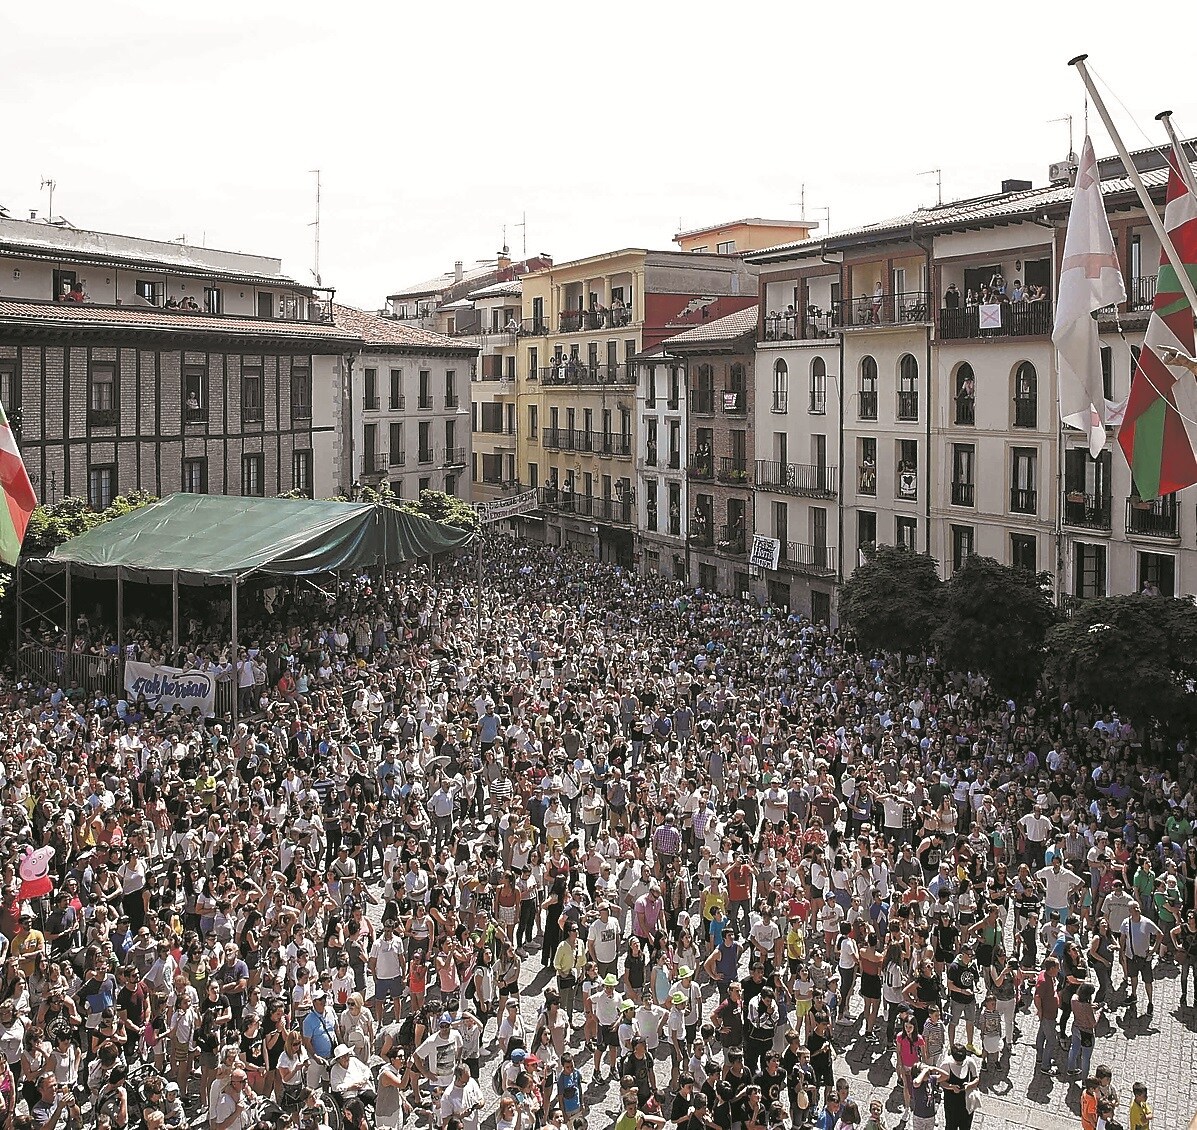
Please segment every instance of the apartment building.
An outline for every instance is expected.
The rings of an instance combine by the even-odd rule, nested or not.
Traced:
[[[140,489],[160,495],[178,490],[265,496],[295,490],[321,497],[342,489],[337,436],[343,373],[360,342],[354,333],[334,324],[331,291],[302,286],[283,274],[279,258],[130,237],[5,216],[0,217],[0,398],[13,422],[36,493],[50,503],[72,494],[103,508],[119,493]]]
[[[723,255],[740,254],[807,239],[818,226],[815,221],[796,220],[775,220],[754,217],[729,221],[710,226],[678,232],[673,238],[682,251],[697,253],[713,253]]]
[[[662,344],[638,357],[636,400],[637,435],[636,478],[637,525],[641,572],[661,574],[675,580],[686,580],[689,574],[687,558],[687,404],[683,359],[670,354]]]
[[[342,444],[345,481],[377,488],[385,483],[398,497],[415,499],[423,489],[435,489],[470,500],[470,481],[466,471],[470,461],[469,390],[477,349],[473,342],[451,338],[425,330],[415,324],[339,305],[334,308],[338,325],[356,334],[361,342],[348,375],[343,413]]]
[[[753,589],[747,558],[754,531],[753,495],[756,461],[754,438],[754,340],[758,319],[756,305],[685,330],[661,343],[668,355],[683,362],[687,396],[686,431],[688,507],[685,515],[690,581],[705,589],[743,593]]]
[[[474,500],[490,501],[509,495],[520,479],[517,465],[516,374],[518,344],[520,339],[522,282],[517,276],[472,292],[469,296],[476,312],[474,334],[480,353],[470,388],[472,441],[471,472]]]
[[[826,584],[808,574],[802,591],[790,588],[794,604],[826,615],[829,583],[853,571],[863,546],[880,541],[932,552],[947,577],[975,552],[1050,573],[1059,599],[1139,591],[1149,581],[1167,595],[1197,592],[1197,509],[1174,495],[1148,504],[1135,497],[1128,469],[1111,435],[1097,461],[1088,456],[1084,435],[1060,426],[1056,398],[1056,356],[1050,340],[1058,272],[1072,190],[1065,180],[1036,189],[1028,181],[1008,181],[992,196],[953,202],[822,239],[803,241],[748,255],[760,270],[758,412],[762,398],[792,408],[792,380],[801,381],[807,407],[826,405],[825,413],[807,411],[798,428],[775,429],[774,453],[811,450],[809,465],[784,472],[790,497],[804,497],[812,546],[821,547],[814,523],[825,522],[840,556],[821,560]],[[1117,159],[1101,161],[1102,187],[1128,288],[1127,303],[1099,317],[1106,396],[1115,402],[1125,398],[1155,290],[1159,245]],[[1134,155],[1155,200],[1162,205],[1167,176],[1163,151],[1152,149]],[[770,532],[761,506],[778,502],[758,461],[757,528]],[[766,592],[779,594],[780,568],[767,576]],[[772,529],[789,531],[792,513],[778,513]],[[758,427],[758,451],[770,442]]]
[[[755,273],[738,257],[639,249],[623,249],[534,272],[523,277],[521,359],[517,369],[518,460],[523,485],[544,487],[545,537],[630,566],[634,558],[637,515],[634,454],[638,447],[636,410],[638,357],[676,332],[756,303]]]

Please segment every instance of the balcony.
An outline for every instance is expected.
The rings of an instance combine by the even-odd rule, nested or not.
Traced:
[[[1037,513],[1037,493],[1035,489],[1012,487],[1010,498],[1010,509],[1012,513],[1033,515]]]
[[[392,467],[400,467],[405,465],[405,452],[401,451],[391,451],[389,457],[389,465]]]
[[[902,421],[917,421],[919,412],[919,395],[917,391],[899,391],[897,395],[897,420]]]
[[[715,393],[713,388],[702,388],[693,390],[690,394],[690,412],[699,415],[713,415],[715,411]]]
[[[742,458],[728,457],[721,457],[718,473],[718,478],[720,482],[733,485],[746,485],[751,481],[746,461]]]
[[[264,419],[264,410],[262,404],[247,404],[243,402],[242,407],[242,422],[261,424]],[[88,416],[93,424],[103,422],[96,418],[102,414],[94,410]],[[115,414],[111,421],[115,424]]]
[[[876,486],[877,480],[875,462],[866,459],[858,468],[858,494],[876,497]]]
[[[781,390],[774,390],[771,408],[771,412],[782,414],[788,412],[788,392]]]
[[[636,368],[634,364],[622,363],[602,363],[590,366],[575,358],[564,358],[560,362],[539,369],[540,379],[547,385],[577,386],[581,387],[634,386],[636,382]]]
[[[194,405],[184,407],[184,421],[189,424],[206,422],[208,418],[208,409],[203,406]],[[292,415],[299,418],[310,417],[310,407],[306,414],[303,410],[305,406],[302,402],[296,402],[293,398],[292,403]]]
[[[1107,532],[1111,530],[1111,498],[1107,496],[1098,496],[1088,495],[1081,491],[1068,491],[1065,495],[1063,511],[1063,523],[1074,527]]]
[[[695,515],[690,525],[689,540],[691,545],[700,549],[714,548],[715,542],[715,535],[708,517],[700,513]]]
[[[971,507],[975,505],[975,487],[974,483],[954,482],[951,485],[951,501],[953,505]]]
[[[548,336],[551,331],[548,319],[542,315],[535,317],[523,319],[520,324],[520,334],[530,336]]]
[[[380,408],[380,398],[376,395],[374,396],[368,396],[364,397],[363,406],[364,410],[369,411],[378,411]]]
[[[878,416],[878,395],[876,391],[866,391],[862,390],[859,394],[859,420],[876,420]]]
[[[372,451],[363,452],[362,473],[366,475],[382,475],[386,474],[391,464],[387,453],[383,453]]]
[[[391,411],[396,411],[400,412],[405,411],[406,404],[406,400],[405,396],[401,395],[397,397],[391,397],[389,403],[389,407]]]
[[[742,525],[732,524],[719,526],[716,548],[721,552],[736,556],[744,556],[747,552],[747,545],[746,534]]]
[[[459,399],[457,395],[447,393],[445,397],[445,409],[457,409],[459,406]]]
[[[808,410],[809,414],[818,415],[826,415],[826,391],[820,391],[812,390],[809,397]]]
[[[559,315],[558,330],[560,334],[621,328],[632,324],[632,313],[625,307],[611,309],[595,309],[587,311],[574,310],[564,312]]]
[[[1129,280],[1127,288],[1127,309],[1131,311],[1149,308],[1153,305],[1157,288],[1157,275],[1133,277]]]
[[[959,426],[975,426],[975,396],[960,394],[955,399],[955,424]]]
[[[667,466],[667,469],[676,471],[681,469],[681,457],[680,452],[674,451],[669,454]]]
[[[747,414],[747,396],[744,390],[724,390],[722,394],[722,402],[724,414],[742,416]]]
[[[464,466],[466,462],[466,448],[462,446],[456,446],[454,447],[447,447],[444,451],[443,466],[450,467]]]
[[[542,434],[542,445],[547,449],[559,449],[561,446],[561,440],[560,429],[555,427],[544,427]]]
[[[420,449],[418,452],[418,462],[421,464],[431,464],[433,461],[433,453],[431,449]]]
[[[635,523],[636,517],[631,499],[607,498],[594,498],[592,508],[592,514],[598,520],[619,525],[631,525]]]
[[[779,342],[795,340],[815,340],[829,337],[838,325],[837,315],[829,311],[825,312],[815,305],[809,305],[802,317],[794,313],[772,314],[765,317],[762,340],[766,342]]]
[[[687,477],[692,480],[707,481],[714,480],[714,460],[712,454],[691,455],[687,470]]]
[[[846,330],[873,327],[922,324],[930,319],[930,295],[926,292],[913,291],[861,297],[841,300],[834,314],[839,324]]]
[[[944,340],[977,339],[1035,336],[1051,336],[1053,321],[1052,303],[1047,301],[1036,302],[1002,303],[991,306],[950,309],[941,309],[939,313],[939,336]]]
[[[835,466],[798,464],[767,460],[756,460],[756,485],[762,489],[808,497],[829,499],[836,497],[838,477]]]
[[[1014,397],[1014,426],[1022,428],[1035,428],[1037,424],[1037,397]]]
[[[838,568],[838,554],[835,547],[782,541],[778,565],[779,570],[796,573],[820,576],[834,576]]]
[[[434,406],[433,397],[421,395],[418,401],[418,410],[431,410]]]
[[[1170,494],[1150,502],[1144,502],[1132,497],[1127,499],[1126,520],[1126,531],[1128,535],[1163,538],[1179,538],[1179,514],[1175,494]]]

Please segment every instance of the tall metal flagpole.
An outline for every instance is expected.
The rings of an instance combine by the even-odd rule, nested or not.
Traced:
[[[1166,110],[1156,115],[1156,120],[1162,123],[1169,137],[1177,156],[1181,175],[1189,191],[1197,199],[1197,180],[1194,176],[1191,163],[1185,154],[1182,143],[1171,121],[1172,111]]]
[[[1178,283],[1193,310],[1197,312],[1197,292],[1185,269],[1182,261],[1150,198],[1139,173],[1114,125],[1085,65],[1086,53],[1069,60],[1069,65],[1076,68],[1097,110],[1122,161],[1127,174],[1135,188],[1144,209],[1177,276]]]

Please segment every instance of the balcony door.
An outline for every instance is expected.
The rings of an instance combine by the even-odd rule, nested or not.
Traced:
[[[897,299],[906,292],[906,272],[904,268],[893,268],[891,272],[891,294]]]

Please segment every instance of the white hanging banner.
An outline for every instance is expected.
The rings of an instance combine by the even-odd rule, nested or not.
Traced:
[[[177,704],[187,714],[197,705],[205,718],[215,715],[216,675],[194,670],[186,670],[128,660],[125,665],[124,682],[125,690],[130,703],[144,698],[150,708],[170,712]]]
[[[479,502],[474,505],[480,522],[487,523],[532,512],[539,508],[538,490],[534,488],[513,497],[490,502]]]

